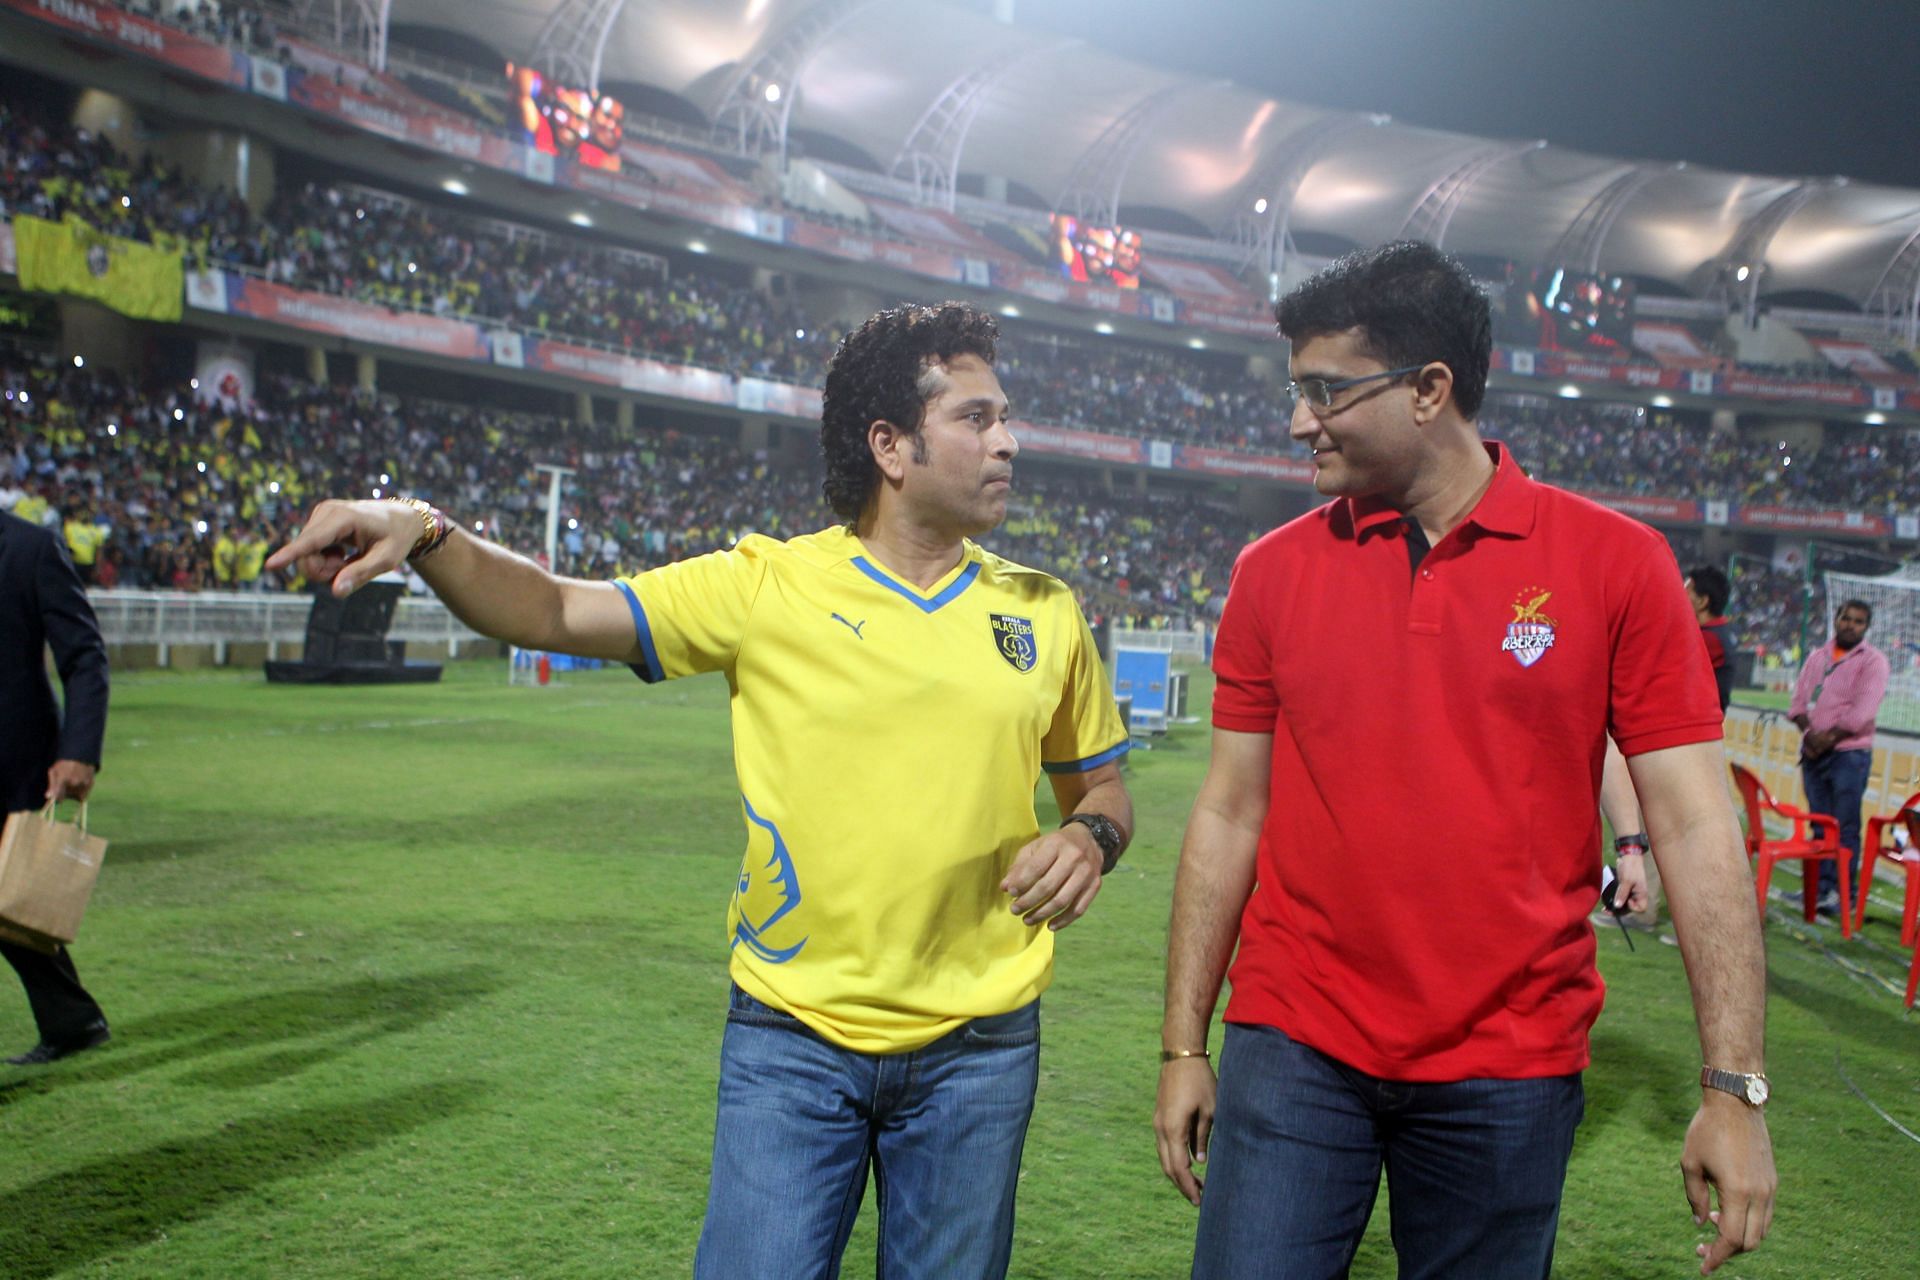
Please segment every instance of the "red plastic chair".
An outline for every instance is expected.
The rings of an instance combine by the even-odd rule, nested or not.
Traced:
[[[1873,867],[1875,860],[1889,852],[1887,832],[1904,822],[1912,835],[1909,857],[1900,863],[1906,878],[1904,913],[1902,921],[1901,946],[1915,946],[1916,916],[1920,914],[1920,831],[1915,831],[1907,811],[1920,809],[1920,791],[1904,799],[1893,814],[1878,815],[1867,819],[1854,911],[1854,927],[1856,932],[1863,928],[1868,893],[1873,881]]]
[[[1839,823],[1833,816],[1811,813],[1776,802],[1759,778],[1741,765],[1730,764],[1731,773],[1744,805],[1747,818],[1747,852],[1755,860],[1756,896],[1763,925],[1768,891],[1774,863],[1795,858],[1802,863],[1804,917],[1809,923],[1815,919],[1817,906],[1818,862],[1833,861],[1837,867],[1839,897],[1842,905],[1852,901],[1847,853],[1838,843]],[[1768,812],[1792,821],[1792,834],[1785,839],[1771,840],[1765,836],[1764,817]],[[1852,914],[1843,907],[1839,916],[1843,937],[1850,939],[1853,934]]]
[[[1908,945],[1912,945],[1917,913],[1920,909],[1920,892],[1915,891],[1920,882],[1920,875],[1916,869],[1916,861],[1920,858],[1920,838],[1920,809],[1908,808],[1900,815],[1907,823],[1911,839],[1908,860],[1903,864],[1907,875],[1907,888],[1903,927],[1903,935]],[[1905,999],[1906,1008],[1911,1009],[1915,1006],[1916,993],[1920,991],[1920,946],[1917,945],[1911,965]]]

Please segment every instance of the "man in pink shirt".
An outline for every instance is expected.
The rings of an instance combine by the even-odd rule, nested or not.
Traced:
[[[1804,787],[1810,811],[1832,815],[1840,822],[1840,843],[1848,850],[1852,876],[1858,876],[1862,803],[1870,768],[1877,713],[1887,690],[1890,667],[1884,654],[1864,640],[1873,618],[1870,604],[1850,599],[1837,611],[1831,643],[1810,655],[1800,674],[1790,708],[1791,719],[1804,732],[1801,755]],[[1836,867],[1830,862],[1819,864],[1819,912],[1833,917],[1839,910]]]

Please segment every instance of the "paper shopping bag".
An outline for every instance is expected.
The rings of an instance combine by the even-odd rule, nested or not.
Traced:
[[[103,860],[107,842],[86,832],[87,805],[83,800],[75,823],[57,822],[52,802],[39,812],[25,811],[8,814],[0,837],[0,937],[47,953],[74,939]]]

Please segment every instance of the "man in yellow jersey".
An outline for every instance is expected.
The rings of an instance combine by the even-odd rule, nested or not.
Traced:
[[[1062,582],[987,553],[970,540],[1004,519],[1017,445],[993,362],[997,330],[984,312],[950,303],[882,311],[847,338],[828,369],[822,425],[827,500],[845,525],[782,542],[753,534],[732,548],[605,584],[565,579],[465,532],[436,508],[406,501],[321,502],[303,532],[269,559],[270,570],[294,563],[340,595],[411,558],[448,607],[475,629],[525,647],[627,661],[648,682],[714,670],[727,674],[746,849],[728,917],[733,991],[723,1043],[712,1181],[695,1274],[704,1277],[834,1274],[872,1167],[881,1189],[879,1267],[889,1277],[996,1277],[1009,1265],[1016,1180],[1038,1072],[1038,998],[1050,980],[1054,933],[1083,915],[1131,836],[1132,810],[1117,765],[1128,744],[1083,616]],[[1066,822],[1042,833],[1031,798],[1044,770]]]

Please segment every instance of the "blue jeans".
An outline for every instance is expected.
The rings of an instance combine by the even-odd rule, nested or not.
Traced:
[[[970,1280],[1004,1276],[1009,1264],[1019,1163],[1038,1080],[1039,1002],[1005,1014],[976,1019],[919,1050],[892,1055],[867,1055],[833,1045],[790,1015],[757,1001],[735,986],[723,1040],[710,1195],[694,1268],[700,1280],[835,1278],[872,1166],[878,1203],[878,1275],[888,1280],[934,1277]]]
[[[1368,1222],[1384,1162],[1391,1200],[1391,1229],[1401,1280],[1542,1280],[1549,1275],[1564,1176],[1585,1101],[1579,1076],[1418,1084],[1388,1081],[1361,1073],[1266,1026],[1230,1024],[1226,1029],[1192,1275],[1198,1280],[1328,1280],[1346,1275]]]
[[[1804,787],[1809,811],[1831,815],[1839,821],[1839,843],[1849,851],[1850,885],[1857,885],[1858,877],[1863,798],[1870,772],[1872,750],[1857,749],[1831,752],[1802,766]],[[1837,869],[1831,861],[1818,864],[1819,893],[1823,896],[1838,889]]]

